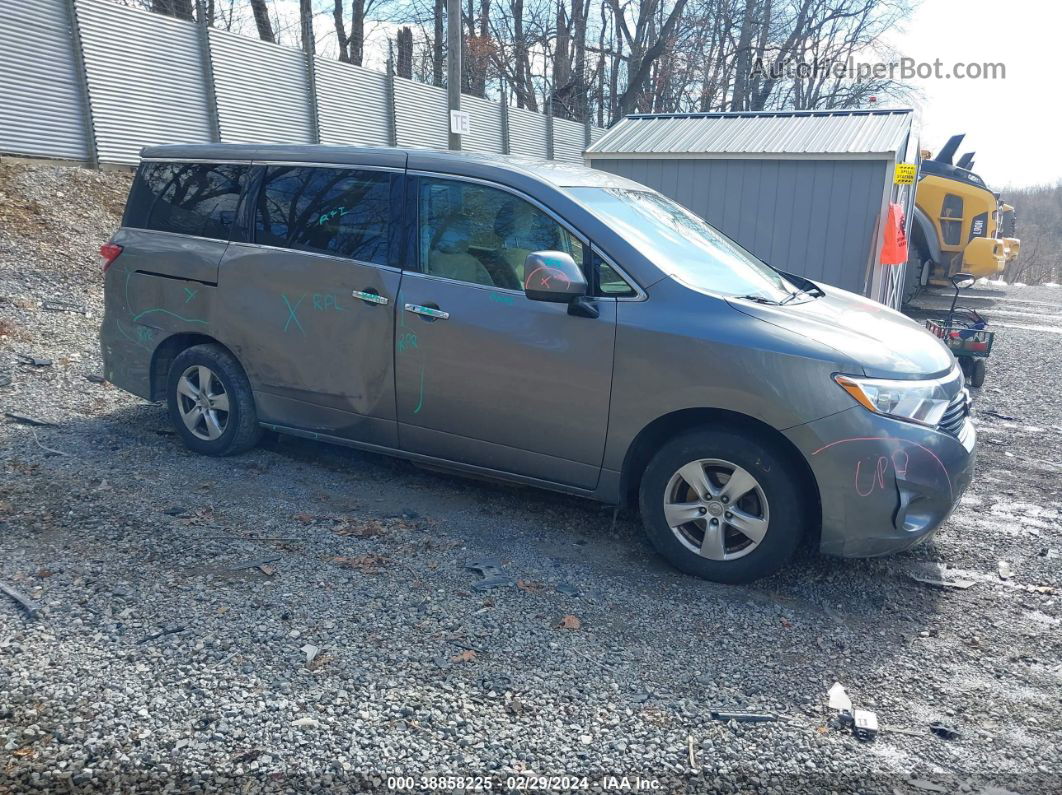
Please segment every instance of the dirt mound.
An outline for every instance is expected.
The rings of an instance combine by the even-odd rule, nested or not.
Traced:
[[[131,177],[128,172],[100,172],[77,167],[46,166],[0,163],[0,294],[11,295],[17,283],[20,293],[28,286],[46,291],[32,296],[39,299],[56,298],[47,291],[77,292],[88,286],[99,287],[98,248],[118,228]]]

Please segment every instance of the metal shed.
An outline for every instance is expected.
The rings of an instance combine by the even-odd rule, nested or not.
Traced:
[[[898,163],[917,163],[918,143],[912,129],[913,111],[909,109],[667,114],[637,114],[623,118],[584,153],[588,165],[629,178],[653,188],[683,204],[772,266],[859,293],[896,307],[900,305],[904,268],[878,262],[890,201],[899,203],[910,220],[915,184],[896,184],[895,168]]]

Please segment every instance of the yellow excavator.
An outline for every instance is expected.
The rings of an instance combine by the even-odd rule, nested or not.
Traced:
[[[949,277],[958,272],[970,273],[977,277],[996,278],[1019,253],[1020,241],[1014,237],[1014,208],[1000,201],[999,194],[991,191],[973,170],[975,152],[964,153],[955,164],[953,159],[965,136],[960,134],[951,137],[934,158],[927,152],[922,153],[912,223],[904,298],[906,303],[927,285],[947,286]]]

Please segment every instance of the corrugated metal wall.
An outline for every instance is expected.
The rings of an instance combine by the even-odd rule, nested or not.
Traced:
[[[885,169],[882,161],[854,160],[772,160],[762,159],[710,160],[636,159],[626,160],[601,158],[590,162],[593,167],[627,177],[655,189],[683,204],[772,266],[864,295],[868,261],[883,198]]]
[[[315,62],[321,143],[333,144],[387,146],[390,142],[388,103],[390,99],[386,75],[346,63],[316,57]]]
[[[211,140],[205,79],[203,75],[200,39],[194,25],[137,9],[119,7],[106,0],[80,0],[77,6],[99,159],[108,163],[137,164],[142,146],[161,143],[205,143]]]
[[[461,99],[461,110],[468,112],[470,116],[471,133],[462,138],[462,149],[473,151],[500,154],[504,149],[501,106],[497,103],[475,97],[463,95]]]
[[[585,127],[582,123],[561,119],[554,119],[553,123],[554,131],[554,159],[566,162],[581,163],[585,137]]]
[[[134,164],[143,145],[167,142],[270,142],[347,144],[388,145],[393,122],[399,145],[447,149],[449,116],[445,90],[396,77],[392,96],[386,75],[319,57],[310,64],[302,52],[214,29],[205,32],[195,24],[105,0],[6,0],[0,32],[0,153],[83,160],[94,157],[105,163]],[[471,115],[471,130],[462,143],[465,150],[495,153],[506,151],[500,104],[465,95],[461,106]],[[547,117],[513,107],[509,119],[509,150],[515,154],[548,157]],[[554,120],[554,158],[579,163],[583,146],[583,126],[572,121]],[[312,68],[316,89],[316,107],[308,69]]]
[[[0,25],[0,150],[13,154],[86,160],[90,155],[87,139],[85,107],[75,62],[68,10],[65,0],[20,0],[4,3],[3,21]]]
[[[444,89],[402,78],[395,77],[395,105],[398,145],[444,149],[448,148],[449,120],[449,113],[446,93]]]
[[[226,142],[313,143],[309,84],[303,52],[222,31],[211,29],[210,34],[221,137]]]
[[[534,113],[525,109],[509,108],[510,149],[511,154],[546,158],[548,156],[546,118],[543,114]]]

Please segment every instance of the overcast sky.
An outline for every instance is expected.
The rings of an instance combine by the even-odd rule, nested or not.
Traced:
[[[963,133],[967,136],[959,152],[977,150],[975,169],[993,190],[1062,181],[1062,111],[1059,106],[1059,72],[1062,67],[1062,3],[1052,0],[925,0],[905,32],[899,33],[893,43],[904,54],[928,63],[939,57],[947,70],[955,62],[1003,62],[1006,66],[1005,80],[937,79],[912,81],[923,91],[920,112],[922,146],[936,152],[951,134]]]

